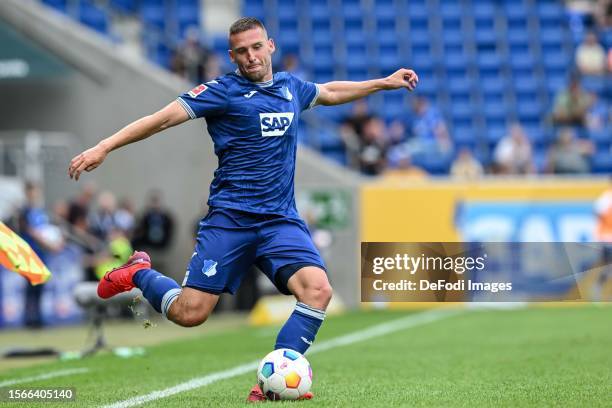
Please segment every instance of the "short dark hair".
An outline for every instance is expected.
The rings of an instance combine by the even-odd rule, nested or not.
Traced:
[[[230,36],[249,30],[259,27],[265,32],[267,31],[263,23],[258,19],[254,17],[243,17],[236,21],[230,26],[229,33]]]

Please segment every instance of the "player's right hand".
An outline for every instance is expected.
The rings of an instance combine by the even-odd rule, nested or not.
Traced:
[[[68,176],[72,179],[78,180],[82,172],[85,171],[90,172],[103,163],[108,153],[105,148],[104,148],[99,144],[74,157],[71,161],[68,171]]]

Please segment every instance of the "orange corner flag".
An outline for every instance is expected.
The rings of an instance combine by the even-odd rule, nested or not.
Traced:
[[[41,260],[28,244],[19,236],[0,221],[0,265],[25,277],[32,285],[36,285],[44,283],[51,277],[51,273]]]

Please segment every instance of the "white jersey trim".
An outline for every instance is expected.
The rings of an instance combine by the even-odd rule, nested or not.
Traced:
[[[189,115],[190,119],[196,119],[197,117],[191,107],[180,97],[178,97],[177,100]]]
[[[314,84],[316,89],[316,92],[314,97],[309,105],[306,109],[310,109],[316,105],[320,94],[319,84]]]

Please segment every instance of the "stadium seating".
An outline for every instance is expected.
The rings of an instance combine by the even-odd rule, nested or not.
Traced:
[[[280,49],[274,59],[277,64],[283,54],[297,54],[309,79],[323,83],[335,79],[359,80],[389,74],[401,66],[413,66],[421,78],[417,94],[427,96],[444,114],[457,147],[479,148],[478,157],[489,157],[496,143],[506,132],[508,124],[517,120],[525,126],[530,137],[540,151],[545,151],[552,139],[547,119],[555,94],[566,85],[572,65],[578,30],[570,23],[562,2],[554,0],[342,0],[251,0],[242,2],[242,14],[262,18]],[[147,28],[143,43],[150,59],[168,68],[173,48],[183,38],[188,27],[201,26],[199,0],[110,0],[103,2],[88,0],[41,0],[45,4],[68,14],[72,4],[78,4],[77,20],[107,36],[112,18],[115,14],[135,16]],[[370,105],[388,121],[392,121],[408,109],[412,95],[405,97],[373,97]],[[336,158],[343,157],[339,135],[327,132],[323,138],[305,137],[303,141]],[[604,103],[612,103],[612,79],[599,77],[584,77],[583,84],[587,90],[596,93]],[[593,159],[594,171],[605,171],[610,144],[604,142],[600,134],[592,134],[598,153]],[[327,108],[314,111],[324,121],[340,122],[350,108]],[[213,39],[210,44],[228,66],[226,35]],[[427,169],[436,173],[447,167],[446,159],[429,158],[420,161]],[[601,42],[608,47],[612,47],[612,29],[600,33]]]

